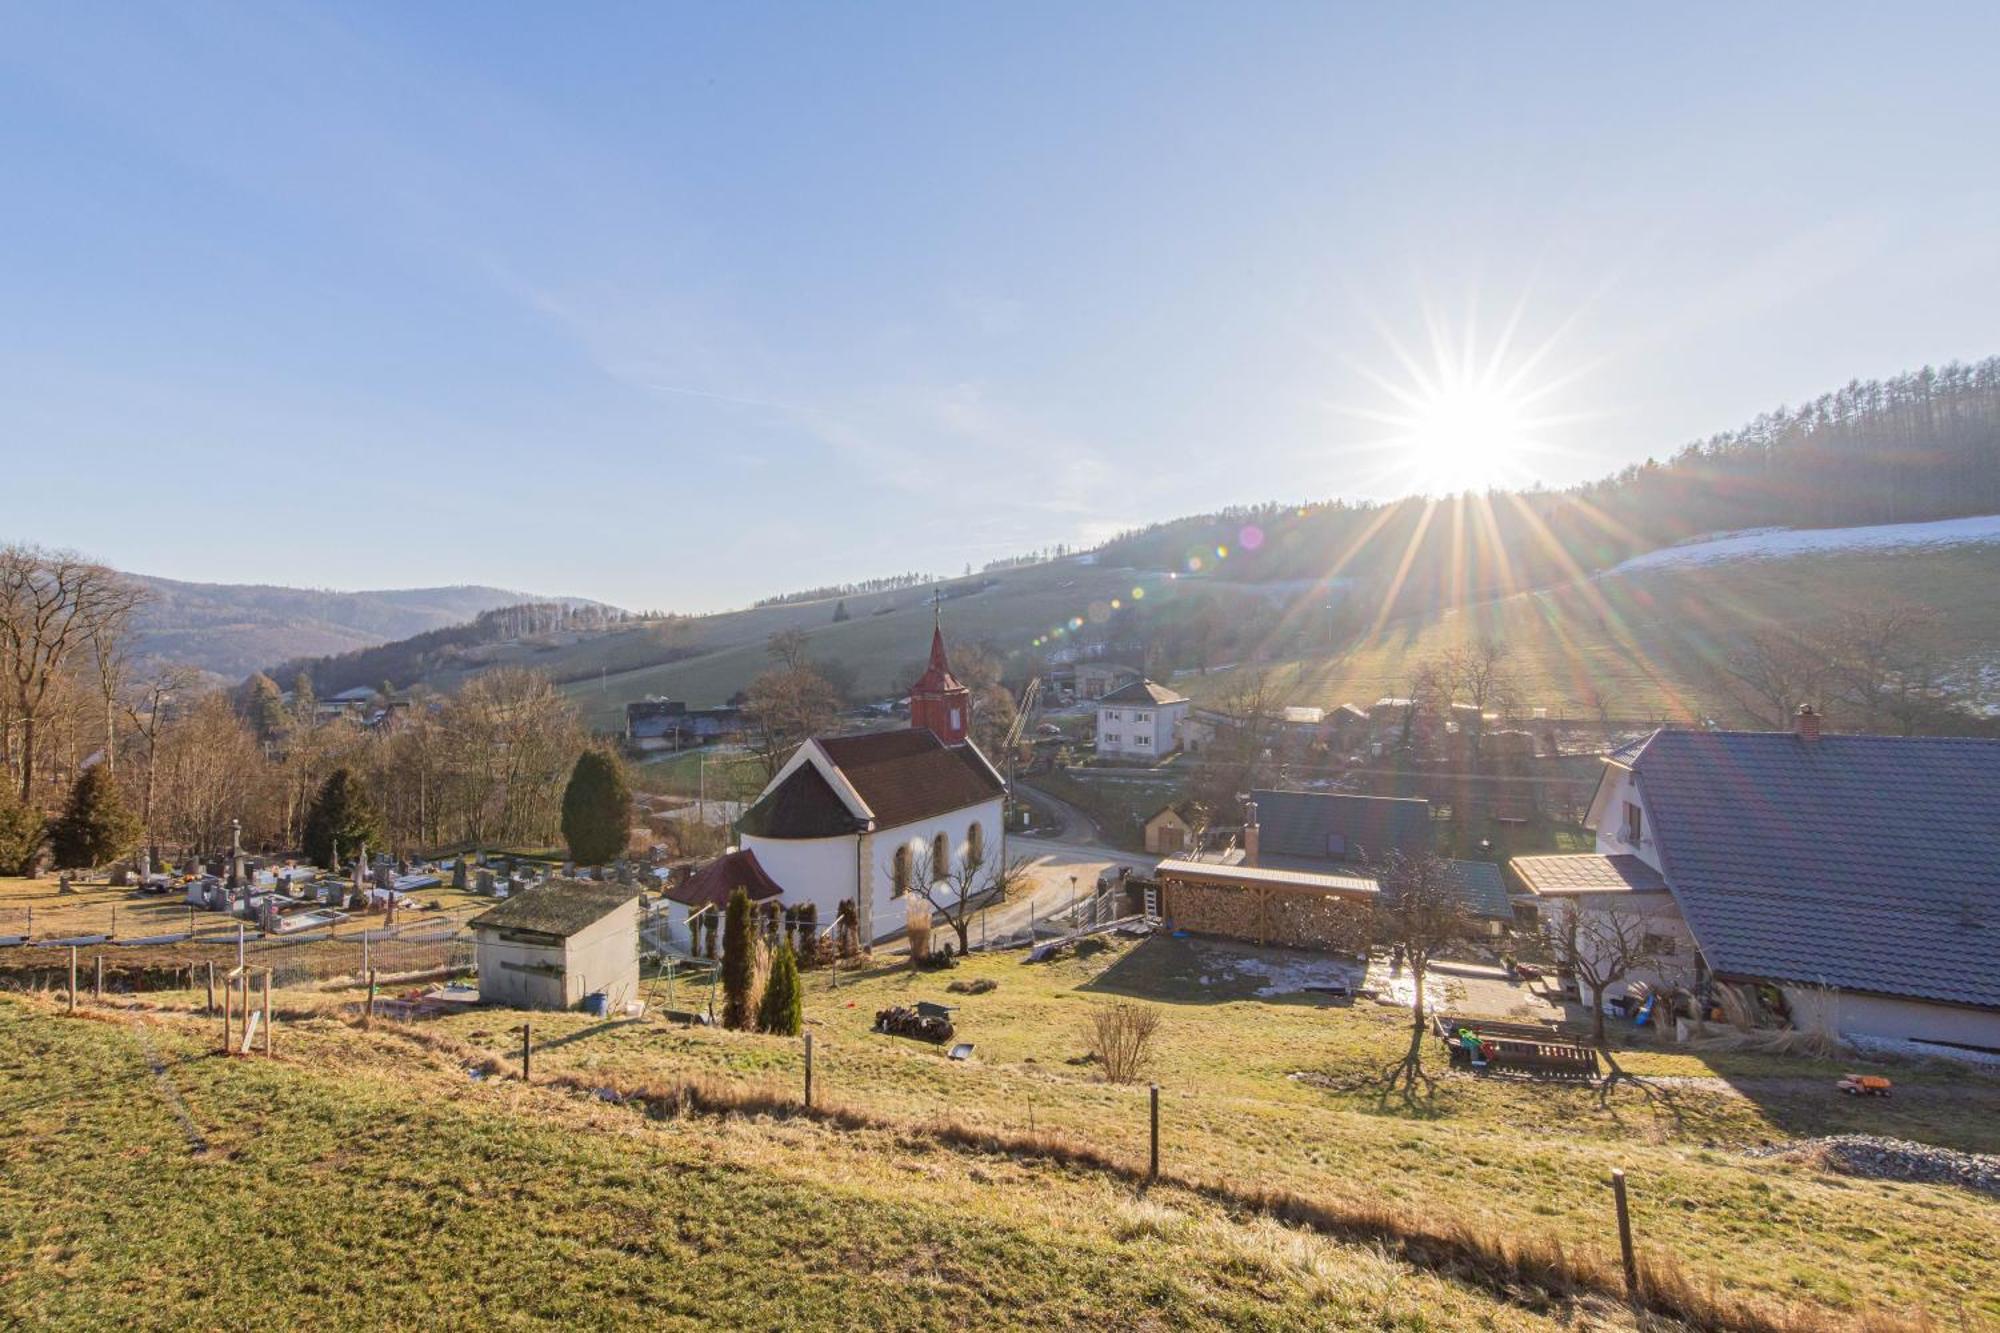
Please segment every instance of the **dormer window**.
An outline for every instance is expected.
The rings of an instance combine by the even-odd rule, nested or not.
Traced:
[[[1639,805],[1628,800],[1624,805],[1624,826],[1625,842],[1635,847],[1641,845],[1643,832],[1643,813]]]

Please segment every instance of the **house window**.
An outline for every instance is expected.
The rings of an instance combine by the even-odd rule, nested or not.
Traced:
[[[961,714],[960,710],[956,708],[949,709],[949,725],[952,730],[957,730],[961,725]]]
[[[1119,733],[1111,732],[1113,733],[1106,733],[1103,738],[1106,744],[1115,746],[1121,743],[1121,737]]]
[[[1146,747],[1151,745],[1151,738],[1143,734],[1139,734],[1135,736],[1135,744],[1141,747]]]
[[[1151,715],[1146,712],[1136,712],[1133,721],[1140,723],[1145,723],[1151,721]]]
[[[1674,936],[1649,933],[1642,935],[1641,948],[1644,953],[1658,957],[1670,957],[1676,955],[1678,942]]]
[[[1627,801],[1624,807],[1625,841],[1630,845],[1636,846],[1641,844],[1643,831],[1643,814],[1641,809],[1636,803]]]
[[[1104,717],[1106,721],[1118,721],[1122,720],[1121,713],[1117,710],[1105,710]]]

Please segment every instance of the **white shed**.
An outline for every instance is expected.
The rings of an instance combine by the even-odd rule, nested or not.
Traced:
[[[639,997],[639,891],[635,886],[589,881],[555,880],[512,897],[471,920],[477,941],[477,966],[481,1001],[526,1009],[563,1010],[578,1008],[593,992],[606,994],[609,1013],[618,1013]]]

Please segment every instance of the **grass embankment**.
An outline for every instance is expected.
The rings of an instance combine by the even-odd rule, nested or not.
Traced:
[[[1853,1312],[1873,1307],[2000,1320],[1999,1205],[1951,1188],[1846,1179],[1785,1162],[1743,1158],[1744,1146],[1834,1132],[1883,1133],[1977,1151],[2000,1151],[2000,1082],[1951,1067],[1897,1066],[1898,1096],[1890,1102],[1845,1099],[1830,1087],[1843,1066],[1792,1059],[1635,1049],[1623,1058],[1633,1071],[1668,1081],[1651,1092],[1621,1087],[1605,1106],[1592,1089],[1446,1075],[1433,1098],[1413,1108],[1380,1099],[1369,1079],[1402,1051],[1406,1019],[1371,1007],[1340,1008],[1303,995],[1255,998],[1271,957],[1163,938],[1080,961],[1024,966],[1018,954],[975,958],[946,976],[887,971],[828,992],[824,974],[809,979],[819,1093],[871,1114],[1010,1132],[1055,1133],[1136,1164],[1145,1157],[1146,1091],[1098,1082],[1084,1057],[1082,1027],[1089,1004],[1126,996],[1168,1001],[1204,994],[1210,1003],[1170,1003],[1156,1075],[1162,1085],[1166,1168],[1245,1190],[1283,1189],[1361,1212],[1385,1207],[1499,1236],[1549,1235],[1572,1247],[1600,1247],[1610,1235],[1609,1170],[1628,1168],[1641,1243],[1734,1298]],[[536,1071],[614,1088],[705,1077],[794,1097],[802,1074],[798,1043],[647,1024],[606,1024],[565,1016],[549,1020]],[[976,1042],[976,1061],[957,1065],[929,1048],[867,1032],[875,1009],[920,997],[959,1003],[960,1038]],[[509,1051],[490,1014],[451,1018],[443,1029],[501,1057]],[[999,982],[987,995],[947,995],[946,981],[982,977]]]
[[[1630,1326],[1603,1302],[1533,1311],[1401,1263],[1372,1247],[1342,1245],[1168,1189],[1140,1200],[1129,1186],[1092,1172],[945,1150],[921,1137],[766,1119],[652,1120],[561,1088],[470,1078],[448,1040],[288,1015],[275,1061],[213,1056],[209,1025],[157,1012],[64,1019],[40,1001],[0,997],[0,1324],[40,1327],[158,1326],[409,1327],[572,1326],[893,1328],[948,1327],[1544,1328]]]

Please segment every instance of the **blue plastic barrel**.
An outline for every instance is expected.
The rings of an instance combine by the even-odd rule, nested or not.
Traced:
[[[585,1011],[592,1016],[603,1017],[607,1015],[609,1006],[607,993],[601,991],[591,993],[586,996],[584,1003]]]

